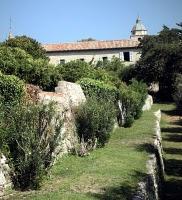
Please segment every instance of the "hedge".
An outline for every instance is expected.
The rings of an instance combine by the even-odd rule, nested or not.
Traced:
[[[101,81],[96,80],[88,78],[84,78],[82,79],[81,79],[76,83],[80,84],[83,90],[86,97],[94,97],[98,99],[104,99],[114,103],[117,101],[118,97],[118,89],[114,86],[110,84],[107,84]]]

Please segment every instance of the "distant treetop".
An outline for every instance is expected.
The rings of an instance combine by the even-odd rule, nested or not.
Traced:
[[[83,42],[92,41],[96,41],[96,39],[89,37],[91,38],[89,38],[78,40],[78,42]]]

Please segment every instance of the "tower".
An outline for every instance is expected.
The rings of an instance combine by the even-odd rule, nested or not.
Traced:
[[[13,34],[12,33],[12,26],[11,21],[12,23],[11,18],[10,16],[10,22],[9,31],[8,38],[6,39],[10,39],[14,38]]]
[[[130,39],[134,40],[138,40],[138,41],[142,39],[144,36],[148,34],[148,32],[146,28],[142,23],[140,18],[139,15],[136,21],[136,23],[133,27],[131,33]]]

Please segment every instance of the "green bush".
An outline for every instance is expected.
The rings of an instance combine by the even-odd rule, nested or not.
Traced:
[[[176,77],[174,85],[175,91],[173,95],[173,98],[177,106],[177,107],[181,112],[182,115],[182,74],[177,74]]]
[[[35,189],[39,188],[42,180],[42,178],[50,164],[52,159],[52,153],[57,145],[57,140],[59,136],[62,125],[60,118],[55,115],[55,103],[51,103],[47,105],[39,104],[20,104],[9,109],[1,104],[0,109],[0,130],[1,150],[6,154],[9,159],[9,162],[13,171],[12,177],[15,188],[18,188],[22,190],[29,189]]]
[[[49,64],[47,60],[43,59],[33,59],[32,56],[27,53],[23,50],[18,48],[2,47],[0,47],[0,69],[2,73],[10,75],[14,75],[25,81],[27,83],[38,85],[44,90],[53,91],[59,80],[61,80],[61,75],[59,72],[58,67]]]
[[[145,102],[147,95],[147,85],[144,83],[140,81],[138,81],[134,79],[132,79],[130,86],[129,84],[129,89],[130,89],[138,93],[138,103],[137,103],[135,108],[136,110],[136,115],[133,117],[136,119],[140,118],[140,117],[142,113],[142,108]]]
[[[146,85],[135,80],[133,80],[131,84],[132,85],[127,86],[126,84],[122,83],[120,86],[119,90],[120,94],[119,93],[119,98],[121,102],[122,107],[122,111],[124,118],[124,124],[121,125],[124,125],[126,127],[130,127],[134,121],[134,119],[138,119],[141,116],[142,112],[142,108],[144,104],[146,98],[147,92]]]
[[[114,79],[114,77],[108,73],[105,69],[98,68],[94,68],[93,67],[92,72],[88,78],[90,78],[95,80],[104,81],[102,82],[107,83],[112,84],[112,83]]]
[[[113,105],[108,102],[104,100],[97,101],[99,100],[97,99],[89,98],[86,103],[81,106],[78,110],[76,116],[76,122],[78,134],[80,138],[84,138],[84,142],[95,141],[96,138],[97,140],[97,144],[100,148],[104,146],[106,142],[108,142],[110,135],[110,131],[111,133],[114,124],[115,114],[115,110]]]
[[[77,60],[73,61],[71,61],[62,65],[59,65],[59,72],[62,76],[62,77],[65,81],[74,82],[75,82],[82,78],[86,77],[90,77],[93,72],[93,68],[87,63],[83,61]]]
[[[22,100],[25,94],[25,87],[24,82],[20,80],[20,79],[15,76],[11,75],[3,75],[0,71],[0,99],[2,103],[11,106],[16,104]]]
[[[80,84],[83,90],[86,97],[93,97],[102,100],[102,99],[105,100],[115,103],[116,103],[118,96],[118,91],[116,87],[110,84],[106,84],[105,82],[100,81],[88,78],[83,78],[78,81],[78,84]]]

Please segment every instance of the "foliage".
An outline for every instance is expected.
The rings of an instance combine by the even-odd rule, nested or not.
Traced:
[[[61,121],[59,117],[55,115],[55,103],[51,103],[47,105],[39,104],[20,104],[9,109],[8,109],[2,105],[0,106],[1,112],[0,126],[1,146],[3,143],[3,147],[0,149],[6,149],[9,159],[11,166],[14,170],[13,175],[13,180],[15,187],[22,189],[35,189],[39,188],[42,178],[45,173],[46,168],[50,165],[52,157],[52,153],[57,145],[57,141],[60,131],[62,125]]]
[[[78,42],[83,42],[96,41],[96,39],[90,37],[88,38],[79,40]]]
[[[95,66],[96,69],[101,69],[99,68],[106,70],[108,73],[112,78],[112,82],[117,86],[120,84],[120,80],[122,80],[124,69],[125,71],[125,66],[123,62],[118,58],[117,57],[113,57],[110,62],[109,60],[103,61],[98,61]]]
[[[49,64],[47,60],[41,59],[33,59],[31,55],[27,54],[24,50],[17,48],[6,47],[2,46],[4,47],[0,47],[0,70],[5,74],[15,75],[16,76],[23,80],[27,83],[31,83],[37,85],[39,85],[42,89],[47,90],[53,90],[59,80],[61,80],[61,76],[59,72],[57,67],[53,67],[55,66]]]
[[[7,106],[11,106],[16,104],[22,100],[25,94],[25,86],[23,82],[18,78],[12,75],[3,75],[0,71],[0,101]]]
[[[149,84],[153,82],[159,82],[160,91],[162,96],[169,99],[174,90],[173,85],[176,72],[177,73],[182,73],[182,28],[180,24],[179,28],[175,28],[169,29],[168,27],[164,27],[162,31],[156,36],[147,36],[142,40],[140,45],[141,49],[141,54],[142,52],[141,58],[137,64],[135,72],[138,79],[143,80]]]
[[[92,74],[93,73],[92,70],[91,66],[87,63],[83,61],[77,60],[75,61],[71,61],[62,65],[59,65],[59,72],[62,76],[62,77],[65,81],[74,82],[78,81],[80,79],[85,77],[89,77],[91,73]]]
[[[121,102],[121,108],[124,119],[124,124],[121,125],[124,125],[126,127],[130,127],[134,121],[134,119],[138,119],[141,116],[142,112],[142,108],[144,104],[146,98],[147,92],[147,88],[145,84],[138,82],[135,80],[133,80],[131,84],[132,85],[127,86],[126,84],[122,83],[120,86],[119,91],[120,96],[119,98]]]
[[[132,80],[135,75],[135,65],[128,65],[130,66],[125,66],[122,72],[122,76],[120,77],[123,82],[128,83]]]
[[[177,106],[180,111],[182,108],[182,74],[177,74],[176,77],[175,84],[174,82],[175,91],[173,95],[173,98],[176,103]]]
[[[102,100],[107,100],[114,103],[117,101],[118,95],[118,91],[116,87],[110,84],[106,84],[105,82],[92,79],[88,78],[82,78],[84,79],[80,79],[78,82],[81,86],[83,90],[85,95],[88,97],[93,97]]]
[[[97,138],[98,146],[102,147],[104,146],[106,142],[108,142],[110,135],[110,131],[111,133],[114,124],[115,112],[113,105],[105,100],[102,100],[98,101],[98,99],[90,98],[89,98],[85,104],[81,106],[77,112],[76,117],[76,122],[78,134],[81,140],[82,136],[86,142],[93,141]]]
[[[30,191],[28,193],[22,192],[16,192],[12,197],[12,199],[29,199],[48,200],[52,199],[87,200],[96,200],[100,199],[115,200],[125,200],[132,199],[138,188],[138,183],[145,178],[146,170],[146,163],[148,159],[149,153],[147,144],[150,143],[153,136],[153,131],[155,123],[155,116],[152,114],[159,109],[164,110],[163,104],[155,104],[150,111],[144,112],[142,117],[130,128],[125,129],[117,128],[111,135],[109,142],[106,147],[100,149],[92,152],[90,156],[82,157],[76,157],[72,155],[65,156],[58,160],[52,168],[50,172],[51,176],[48,181],[45,179],[44,185],[38,192]],[[89,192],[98,189],[92,194],[85,193],[85,188],[89,188]],[[108,188],[101,195],[100,191],[104,188]],[[54,190],[49,190],[50,185],[54,186]],[[74,190],[71,188],[76,188],[79,184],[79,190]],[[55,184],[59,180],[64,180],[59,184]],[[179,156],[180,155],[174,154],[178,160]],[[95,179],[97,182],[92,183]],[[164,106],[169,107],[169,104]]]
[[[36,40],[26,36],[16,36],[15,38],[11,38],[5,41],[2,45],[8,47],[17,47],[24,50],[29,54],[35,59],[37,59],[39,58],[48,60],[48,57],[46,56],[46,52],[44,48],[41,45],[41,44],[36,41]]]
[[[97,80],[102,81],[109,84],[113,84],[114,80],[114,77],[110,74],[104,69],[100,68],[93,68],[92,71],[92,72],[88,78],[94,79]],[[93,67],[94,67],[95,66],[90,66]]]

